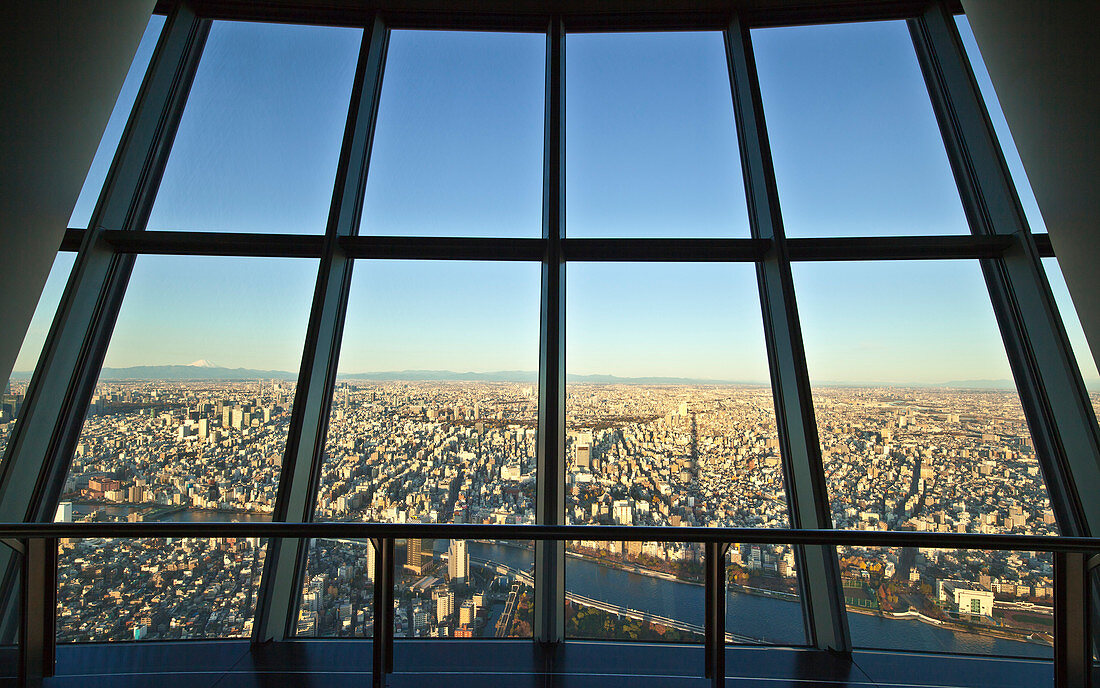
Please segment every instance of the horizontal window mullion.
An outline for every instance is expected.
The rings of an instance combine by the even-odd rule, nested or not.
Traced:
[[[750,262],[761,260],[771,247],[770,240],[758,239],[578,239],[562,239],[564,257],[568,261],[713,262]]]
[[[541,261],[545,256],[546,244],[545,239],[531,238],[484,238],[359,236],[340,238],[340,247],[349,257],[368,259],[454,260],[518,260]]]
[[[1011,236],[944,236],[793,238],[786,240],[791,261],[972,259],[1000,257],[1012,244]],[[207,232],[104,230],[102,239],[119,253],[259,257],[321,257],[323,236],[305,235]],[[562,239],[566,261],[657,262],[749,262],[761,260],[770,249],[769,241],[758,239]],[[545,250],[545,240],[530,238],[365,237],[359,236],[340,238],[341,248],[349,257],[375,259],[464,260],[542,260]],[[60,250],[77,251],[86,229],[71,228],[66,231]],[[1042,258],[1055,256],[1047,234],[1032,235]]]
[[[960,259],[996,258],[1012,245],[1011,237],[960,235],[954,236],[853,237],[811,238],[788,238],[786,242],[790,259],[794,261],[814,261]]]
[[[319,258],[322,253],[324,237],[320,235],[311,236],[280,234],[162,231],[143,231],[111,230],[103,232],[103,240],[120,253],[175,255],[236,256],[247,257],[296,257]]]

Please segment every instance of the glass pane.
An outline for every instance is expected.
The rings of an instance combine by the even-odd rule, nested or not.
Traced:
[[[962,234],[970,233],[905,21],[880,22],[755,29],[752,38],[787,237]]]
[[[78,521],[263,521],[271,518],[317,267],[316,260],[157,256],[138,256],[65,483],[57,518]],[[65,641],[120,640],[139,637],[105,617],[105,608],[81,603],[89,597],[79,587],[107,582],[97,591],[114,596],[119,604],[155,617],[143,638],[173,638],[248,635],[245,627],[228,622],[241,600],[215,591],[240,586],[247,566],[251,577],[245,602],[251,604],[265,545],[254,541],[246,552],[242,540],[181,540],[78,542],[62,552],[58,570],[75,587],[58,590]],[[149,586],[147,576],[132,575],[139,568],[153,574],[167,570],[159,561],[169,559],[192,572],[164,576],[164,586]],[[209,617],[218,621],[182,625],[155,621],[164,616]]]
[[[325,231],[362,33],[359,29],[216,21],[212,26],[148,224],[148,229],[243,232],[321,233]]]
[[[720,32],[654,32],[650,33],[576,34],[567,36],[566,63],[566,182],[568,235],[572,237],[749,237],[746,201],[723,39]]]
[[[317,520],[401,522],[534,523],[535,495],[540,265],[535,263],[359,261],[355,265],[316,509]],[[454,542],[424,540],[412,556],[404,543],[398,544],[397,625],[401,637],[447,637],[469,633],[472,637],[530,635],[530,591],[517,572],[529,573],[532,555],[526,543],[464,542],[471,572],[462,584],[450,585],[449,553]],[[456,613],[437,614],[434,593],[448,587],[456,596]],[[515,593],[505,618],[507,629],[495,635],[513,588]],[[480,615],[461,612],[465,600],[477,604]]]
[[[142,84],[165,21],[165,16],[153,14],[150,19],[140,42],[109,119],[69,221],[69,227],[87,228],[103,185]]]
[[[567,299],[567,512],[569,522],[636,525],[787,527],[786,501],[754,266],[750,264],[676,264],[570,263]]]
[[[1043,258],[1042,262],[1064,326],[1068,336],[1096,415],[1100,418],[1100,372],[1097,368],[1096,360],[1093,356],[1063,276],[1055,258]]]
[[[396,546],[397,563],[395,597],[395,636],[407,638],[531,638],[533,623],[533,576],[534,552],[531,542],[410,539]]]
[[[697,543],[572,541],[567,544],[566,573],[566,636],[571,638],[606,639],[653,642],[703,643],[704,629],[703,546]]]
[[[1058,530],[978,262],[972,261],[795,264],[794,273],[833,520],[837,528],[1057,535]],[[907,580],[904,592],[887,590],[885,603],[879,578],[861,579],[878,598],[856,595],[849,605],[852,624],[866,624],[854,617],[869,610],[875,615],[920,612],[938,603]],[[929,633],[907,635],[903,624],[886,625],[871,633],[875,646],[934,651],[963,648],[934,641]],[[976,552],[966,557],[966,567],[995,566],[994,556]],[[878,553],[882,572],[910,569],[910,559],[887,561]],[[971,579],[960,563],[937,576]],[[858,551],[841,548],[841,557],[860,557]]]
[[[76,253],[60,252],[56,256],[21,345],[10,377],[0,398],[0,463],[2,463],[8,443],[20,413],[27,389],[43,348],[76,258]]]
[[[362,235],[500,236],[541,237],[542,214],[545,35],[438,31],[392,31],[390,38],[360,230]]]
[[[852,643],[859,647],[915,651],[1049,658],[1053,657],[1053,574],[1051,554],[1043,552],[1028,552],[899,548],[850,548],[840,553],[841,573]]]

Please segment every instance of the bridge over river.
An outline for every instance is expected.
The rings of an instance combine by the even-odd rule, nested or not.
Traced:
[[[623,617],[676,629],[681,631],[704,635],[705,630],[703,625],[691,623],[623,606],[568,591],[565,596],[567,601],[597,609]],[[533,586],[532,574],[498,562],[471,556],[470,561],[472,565],[492,570],[501,575],[506,575],[528,586]],[[726,632],[726,642],[735,643],[760,643],[759,639]],[[514,593],[508,597],[513,598]]]

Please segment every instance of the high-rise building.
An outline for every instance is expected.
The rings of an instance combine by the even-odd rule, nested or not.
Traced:
[[[455,597],[454,592],[449,590],[439,591],[435,596],[436,606],[436,618],[437,622],[442,622],[454,613]]]
[[[423,573],[425,563],[431,558],[430,552],[423,552],[424,540],[419,538],[407,538],[406,560],[405,567],[417,574]]]
[[[54,521],[61,523],[69,523],[73,522],[73,504],[69,501],[59,502],[56,511]]]
[[[448,566],[448,576],[452,584],[461,585],[468,582],[470,566],[469,554],[466,540],[452,540],[450,544]]]

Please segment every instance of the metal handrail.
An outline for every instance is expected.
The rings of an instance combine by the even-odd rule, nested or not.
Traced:
[[[866,531],[831,529],[751,528],[652,526],[385,523],[371,522],[330,522],[186,522],[20,523],[0,523],[0,538],[20,539],[35,538],[281,537],[290,538],[342,538],[347,539],[404,538],[536,540],[661,541],[880,547],[903,547],[1082,553],[1100,552],[1100,538],[1004,534],[1000,535],[911,531]]]
[[[538,540],[665,541],[705,543],[706,567],[705,675],[717,686],[724,685],[725,665],[724,595],[718,594],[726,548],[732,543],[881,547],[902,547],[1052,552],[1054,556],[1055,591],[1055,685],[1059,688],[1088,688],[1092,665],[1089,604],[1091,581],[1090,555],[1100,552],[1100,538],[1048,536],[820,529],[566,525],[515,525],[336,522],[242,522],[106,523],[0,523],[0,542],[18,549],[23,555],[24,586],[22,600],[20,657],[22,685],[35,685],[53,673],[55,658],[54,620],[58,539],[224,537],[370,539],[378,554],[375,560],[375,597],[378,609],[374,623],[372,683],[384,687],[386,674],[393,671],[393,630],[392,607],[395,538]]]

